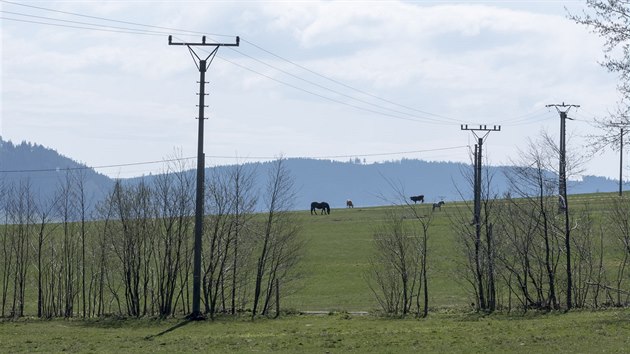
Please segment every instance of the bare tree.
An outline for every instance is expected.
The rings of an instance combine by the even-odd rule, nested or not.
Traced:
[[[247,170],[243,164],[237,164],[231,171],[230,175],[231,189],[232,194],[231,198],[234,204],[233,210],[232,221],[234,225],[232,229],[234,234],[232,238],[233,243],[232,250],[231,281],[230,308],[231,314],[236,314],[237,307],[242,306],[245,300],[247,287],[245,285],[248,277],[247,264],[253,250],[254,237],[247,237],[247,231],[253,229],[253,219],[257,198],[254,188],[255,176],[253,169]]]
[[[32,235],[34,231],[35,213],[35,207],[34,198],[32,193],[30,181],[28,180],[20,181],[17,188],[9,188],[7,200],[8,198],[9,203],[6,211],[8,224],[6,225],[12,256],[14,258],[13,265],[13,269],[9,269],[10,273],[13,278],[13,283],[12,288],[13,292],[11,309],[10,314],[11,317],[22,317],[24,313],[25,300],[29,265],[31,264],[31,256],[30,252]]]
[[[125,188],[119,180],[115,184],[111,202],[115,205],[115,215],[118,220],[118,223],[110,223],[110,227],[118,238],[112,240],[114,251],[120,262],[120,267],[119,271],[124,284],[126,311],[127,315],[137,317],[147,313],[148,307],[150,272],[150,265],[153,249],[153,239],[155,232],[151,216],[155,215],[151,208],[151,188],[142,180],[137,185]]]
[[[584,11],[580,14],[569,14],[570,19],[587,27],[605,40],[604,52],[606,56],[601,63],[609,72],[618,73],[620,78],[618,89],[622,97],[617,107],[604,118],[596,118],[597,125],[603,130],[602,134],[589,135],[593,147],[597,151],[609,146],[616,150],[619,145],[619,139],[623,138],[619,133],[619,126],[630,126],[630,2],[621,0],[587,0],[588,11]]]
[[[192,200],[193,192],[192,175],[186,172],[186,166],[183,160],[174,159],[177,163],[167,165],[165,171],[155,177],[152,195],[154,205],[153,212],[153,220],[156,224],[156,239],[153,251],[153,268],[152,272],[155,283],[155,298],[152,302],[157,302],[158,314],[163,317],[174,314],[178,280],[185,279],[181,283],[186,283],[185,278],[179,275],[186,269],[185,251],[190,245],[191,218],[193,205]]]
[[[213,319],[217,311],[217,302],[219,298],[221,286],[224,281],[225,271],[230,251],[230,248],[233,243],[231,239],[233,233],[232,229],[234,225],[231,221],[230,214],[232,214],[234,205],[231,200],[231,194],[229,190],[229,186],[228,175],[220,170],[213,170],[210,183],[206,184],[208,186],[206,195],[208,199],[206,203],[209,214],[205,221],[204,234],[205,239],[204,242],[207,246],[203,259],[204,264],[203,279],[203,293],[205,305],[205,312],[209,314]]]
[[[253,294],[252,318],[258,314],[267,315],[274,300],[279,303],[279,292],[276,291],[279,284],[286,286],[290,276],[301,255],[302,243],[298,238],[299,224],[294,215],[290,211],[294,201],[294,190],[293,181],[284,163],[284,159],[280,158],[276,160],[270,170],[267,188],[264,196],[265,210],[265,221],[260,224],[260,234],[255,250],[257,256],[255,272],[255,284]]]
[[[527,306],[534,306],[554,309],[558,308],[556,268],[560,251],[558,247],[558,240],[555,236],[554,229],[559,229],[559,225],[555,225],[556,221],[554,210],[557,210],[557,193],[555,176],[549,172],[548,168],[553,158],[549,155],[549,151],[542,148],[540,144],[531,141],[528,150],[521,152],[522,162],[516,163],[508,177],[513,193],[520,197],[525,201],[524,205],[514,204],[514,208],[522,211],[512,216],[521,215],[526,218],[533,218],[537,221],[532,230],[535,236],[541,238],[542,244],[541,254],[537,249],[530,249],[529,246],[540,243],[527,241],[514,244],[517,245],[528,246],[526,250],[521,251],[522,256],[528,258],[521,261],[526,263],[528,272],[532,270],[531,266],[533,260],[529,258],[531,254],[542,257],[537,259],[543,265],[546,276],[545,286],[534,276],[529,278],[533,283],[538,294],[538,300],[535,304],[531,304],[531,297],[526,293],[522,294],[525,298],[529,298]],[[526,222],[521,222],[521,229],[530,230],[531,225]],[[524,235],[529,238],[529,231]],[[546,288],[547,295],[543,294]]]
[[[605,45],[604,47],[605,59],[601,64],[611,72],[619,73],[620,78],[619,90],[626,99],[630,99],[630,2],[626,0],[587,0],[586,3],[591,11],[583,11],[582,14],[569,14],[569,18],[580,24],[585,25],[601,37],[605,39]]]
[[[50,274],[50,267],[44,264],[44,249],[45,243],[51,239],[51,234],[58,224],[50,225],[56,202],[58,201],[53,197],[48,199],[39,200],[37,208],[39,210],[38,214],[39,218],[39,228],[37,232],[36,254],[37,262],[37,316],[40,317],[50,317],[54,314],[50,311],[44,311],[44,287],[45,289],[44,278],[44,274]]]
[[[58,192],[57,215],[61,222],[62,228],[62,234],[59,246],[61,250],[60,270],[58,274],[57,282],[61,289],[58,295],[58,300],[62,302],[62,315],[65,317],[72,317],[74,313],[74,304],[78,286],[78,258],[78,252],[80,235],[76,229],[78,216],[77,201],[74,184],[69,170],[59,182]]]
[[[3,223],[6,226],[2,228],[2,275],[1,282],[2,286],[1,291],[1,306],[0,317],[5,317],[11,276],[14,270],[13,265],[14,254],[12,250],[11,243],[12,238],[10,237],[9,226],[9,192],[11,187],[6,184],[3,179],[0,188],[0,207]]]
[[[610,296],[611,302],[618,306],[627,305],[629,298],[622,299],[622,294],[630,294],[626,291],[623,291],[624,285],[629,284],[626,273],[630,259],[630,200],[626,197],[620,198],[611,198],[607,201],[610,206],[610,212],[605,219],[607,225],[607,229],[610,234],[614,235],[621,251],[615,255],[619,257],[616,275],[615,286],[608,288],[617,294],[614,299]]]
[[[375,254],[369,259],[370,267],[366,276],[370,289],[384,312],[391,315],[406,315],[412,312],[415,305],[415,312],[419,315],[422,307],[421,302],[421,289],[424,288],[424,317],[428,310],[428,295],[426,277],[426,244],[429,221],[423,221],[424,216],[420,217],[415,207],[411,205],[413,218],[408,221],[405,212],[406,208],[397,207],[388,212],[383,223],[375,228],[373,235]],[[419,229],[413,220],[422,220],[423,229]],[[420,206],[424,209],[428,209],[428,206]]]
[[[76,191],[75,195],[76,199],[78,217],[80,225],[81,253],[81,264],[80,268],[81,272],[81,296],[82,316],[84,319],[87,315],[87,298],[86,273],[88,266],[86,258],[86,240],[88,236],[88,217],[87,213],[90,208],[89,201],[86,189],[86,182],[87,176],[85,170],[77,170],[73,175],[73,179]]]

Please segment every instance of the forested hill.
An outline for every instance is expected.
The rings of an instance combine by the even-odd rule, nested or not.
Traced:
[[[457,200],[472,200],[472,188],[466,176],[472,173],[471,165],[448,162],[430,162],[412,159],[368,164],[361,163],[358,159],[345,162],[309,159],[287,159],[285,165],[293,178],[296,191],[294,208],[298,210],[308,209],[312,201],[326,201],[334,208],[345,207],[345,201],[350,198],[356,207],[384,205],[399,202],[403,196],[407,201],[409,196],[423,194],[426,202],[431,203],[443,200],[447,202]],[[63,169],[76,169],[71,173],[84,172],[86,191],[92,205],[103,198],[113,185],[113,180],[90,169],[86,169],[84,165],[43,146],[25,142],[16,144],[0,139],[0,181],[6,185],[16,186],[21,182],[30,181],[31,190],[36,197],[50,198],[58,191],[60,182],[66,178],[67,174]],[[617,181],[595,176],[585,176],[581,182],[571,182],[568,189],[571,194],[599,192],[612,192],[618,189]],[[255,171],[257,195],[262,195],[272,162],[246,163],[246,168]],[[493,194],[500,195],[507,190],[507,182],[503,172],[507,167],[490,167],[488,173],[493,176],[492,182]],[[226,171],[230,166],[215,167],[217,172]],[[139,178],[123,181],[132,184],[137,182]],[[142,177],[149,183],[154,176]],[[212,172],[209,168],[205,176],[211,176]]]
[[[28,181],[32,194],[37,198],[51,198],[58,189],[59,184],[69,176],[83,174],[86,195],[93,202],[102,198],[112,185],[112,180],[106,176],[98,173],[82,164],[60,154],[56,151],[37,144],[26,142],[15,144],[10,141],[4,141],[0,136],[0,182],[7,186],[17,187],[21,182],[24,186]]]
[[[352,200],[355,206],[372,206],[396,203],[413,195],[425,195],[425,202],[436,202],[440,200],[461,200],[458,188],[462,193],[464,198],[468,199],[472,196],[471,187],[463,176],[471,171],[471,167],[463,164],[447,162],[432,162],[405,159],[397,161],[368,164],[308,159],[288,159],[287,166],[294,178],[298,193],[296,209],[308,209],[311,201],[327,201],[333,208],[344,207],[347,199]],[[270,166],[269,162],[259,165],[264,170]],[[501,176],[501,185],[505,186],[505,182]]]

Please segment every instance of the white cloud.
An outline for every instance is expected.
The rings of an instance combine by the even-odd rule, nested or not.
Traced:
[[[51,2],[41,6],[140,23],[228,35],[211,39],[231,42],[235,34],[339,82],[420,110],[475,123],[505,122],[503,131],[492,138],[488,150],[497,162],[504,161],[528,135],[536,135],[542,123],[554,128],[558,118],[540,107],[558,100],[579,104],[598,115],[616,101],[615,79],[595,62],[602,57],[601,40],[566,19],[560,2],[530,11],[524,2],[518,9],[494,1],[489,5],[457,3],[315,1],[283,2],[183,2],[130,2],[97,3]],[[166,36],[141,36],[7,22],[3,24],[2,77],[2,133],[17,140],[30,139],[64,151],[66,155],[97,165],[158,159],[180,146],[186,156],[195,155],[197,71],[185,47],[168,46]],[[208,73],[208,150],[214,154],[241,155],[338,155],[426,149],[467,144],[470,138],[455,125],[411,122],[368,112],[386,107],[392,115],[411,118],[392,109],[425,118],[437,118],[381,101],[300,69],[243,41],[235,51],[223,47]],[[467,153],[434,155],[467,162]],[[255,61],[245,54],[294,74],[298,79]],[[530,125],[512,126],[505,119],[525,115],[520,122]],[[367,108],[360,110],[327,100],[316,95]],[[93,151],[90,140],[98,140],[100,154]],[[347,98],[346,94],[373,103],[370,105]],[[340,93],[328,91],[317,85],[329,86]],[[265,76],[299,87],[293,88]],[[232,61],[252,70],[245,69],[224,60]],[[198,48],[200,54],[206,56],[205,48]],[[195,34],[186,39],[200,40]]]

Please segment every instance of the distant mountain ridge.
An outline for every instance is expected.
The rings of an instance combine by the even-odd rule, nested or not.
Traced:
[[[294,180],[297,192],[294,207],[297,211],[308,209],[311,201],[326,201],[334,208],[343,208],[347,199],[351,199],[356,207],[385,205],[401,201],[401,192],[406,200],[411,195],[424,195],[427,202],[466,200],[472,199],[472,188],[464,175],[471,172],[472,167],[468,164],[449,162],[433,162],[411,159],[366,164],[360,163],[359,159],[345,162],[311,159],[287,159],[285,163]],[[100,200],[111,190],[114,180],[50,149],[40,145],[27,142],[16,144],[0,138],[0,179],[7,183],[17,183],[21,180],[28,179],[36,196],[47,197],[53,196],[58,187],[58,183],[65,175],[62,169],[81,169],[85,170],[86,193],[93,202]],[[604,177],[584,176],[581,182],[569,182],[569,193],[576,194],[598,192],[613,192],[618,190],[618,181]],[[494,176],[492,184],[495,193],[501,194],[507,190],[508,184],[503,172],[510,167],[500,166],[489,166],[489,173]],[[271,162],[245,163],[247,168],[255,168],[257,179],[257,187],[260,191],[264,188]],[[145,176],[123,180],[128,183],[136,183],[141,177],[149,181],[156,176]],[[213,167],[218,170],[231,168],[229,166]],[[212,172],[208,169],[207,176]]]
[[[108,192],[114,182],[108,177],[95,171],[87,166],[62,155],[52,149],[36,144],[24,141],[19,144],[15,144],[10,141],[5,141],[0,136],[0,180],[7,184],[23,182],[28,180],[31,185],[31,190],[36,198],[41,197],[47,198],[53,196],[57,189],[59,181],[65,178],[64,170],[80,170],[85,175],[85,186],[86,196],[94,201],[99,200]]]

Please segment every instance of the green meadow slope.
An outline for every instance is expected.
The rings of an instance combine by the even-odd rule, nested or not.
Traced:
[[[362,208],[356,207],[352,209],[333,209],[330,215],[312,215],[308,212],[300,212],[300,220],[303,224],[302,235],[306,242],[304,257],[300,266],[301,279],[292,285],[294,292],[284,300],[283,307],[299,310],[360,311],[371,311],[378,307],[364,276],[368,268],[368,259],[374,252],[372,235],[376,226],[384,220],[386,213],[391,207],[378,207]],[[454,235],[450,230],[447,214],[449,208],[461,208],[464,204],[450,204],[435,212],[429,233],[429,278],[430,306],[463,306],[467,303],[465,291],[455,278],[457,259],[461,258],[458,252]],[[416,207],[421,209],[421,213],[431,213],[431,205],[424,204]]]
[[[367,284],[364,275],[368,268],[369,257],[375,252],[372,237],[375,227],[383,222],[387,212],[391,207],[372,207],[366,208],[356,207],[352,209],[333,209],[330,215],[311,215],[308,211],[298,212],[303,227],[301,235],[306,241],[304,257],[300,265],[301,278],[291,286],[292,293],[283,300],[282,307],[295,310],[349,311],[371,311],[377,308],[377,303]],[[464,278],[465,268],[465,257],[451,224],[454,215],[471,213],[463,202],[445,204],[441,210],[435,210],[429,231],[428,252],[428,270],[429,306],[433,309],[457,309],[468,311],[472,299],[469,294],[470,286]],[[572,210],[577,213],[589,209],[596,233],[600,228],[602,216],[609,212],[609,198],[616,198],[616,193],[586,194],[570,196],[569,200]],[[604,264],[610,273],[616,271],[618,259],[611,257],[611,253],[617,253],[619,246],[618,241],[604,233]],[[431,204],[418,204],[419,214],[431,214]]]
[[[429,290],[431,311],[426,319],[405,318],[399,319],[367,315],[354,315],[354,311],[373,311],[378,307],[364,278],[373,249],[372,231],[385,217],[389,207],[334,209],[330,215],[310,215],[308,211],[298,212],[306,245],[300,268],[300,278],[288,287],[291,293],[283,299],[282,307],[289,310],[331,312],[323,315],[284,315],[277,319],[260,318],[253,321],[248,317],[220,317],[214,321],[189,322],[182,319],[123,319],[119,318],[38,320],[30,318],[0,320],[0,352],[15,353],[86,353],[90,352],[107,353],[177,353],[200,352],[214,353],[243,352],[284,353],[445,353],[563,353],[626,352],[630,346],[630,309],[611,309],[598,311],[574,310],[567,313],[559,312],[497,313],[490,315],[475,313],[467,304],[471,303],[462,280],[461,254],[448,215],[466,211],[464,203],[447,203],[441,211],[436,211],[429,233]],[[606,213],[608,195],[575,195],[570,199],[576,209],[590,208],[596,220]],[[417,205],[424,214],[430,212],[430,205]],[[611,252],[614,242],[605,240],[606,252]]]

